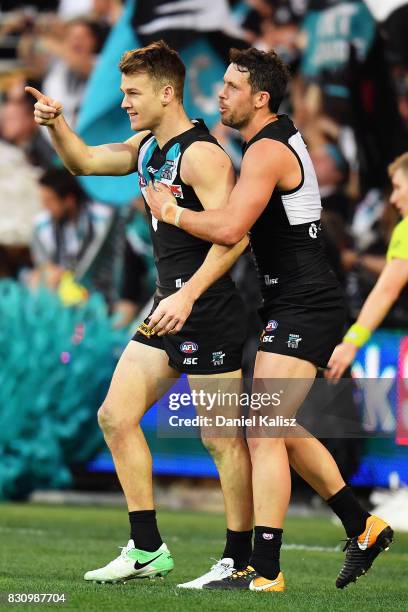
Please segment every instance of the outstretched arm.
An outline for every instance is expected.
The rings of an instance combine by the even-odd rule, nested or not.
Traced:
[[[280,177],[285,175],[293,163],[288,154],[288,150],[283,144],[269,140],[260,140],[252,145],[244,156],[239,179],[231,194],[227,205],[221,209],[198,212],[180,208],[165,187],[159,185],[156,193],[151,186],[148,192],[148,203],[155,217],[173,225],[177,225],[189,233],[205,240],[224,245],[234,245],[245,236],[265,208]]]
[[[342,343],[335,348],[329,362],[326,377],[331,380],[340,378],[353,361],[359,348],[367,342],[372,332],[379,326],[390,309],[397,299],[401,291],[408,282],[408,259],[393,259],[387,263],[376,284],[366,300],[357,321],[347,332]]]
[[[192,309],[195,302],[211,285],[228,271],[248,245],[248,240],[245,235],[237,244],[230,246],[212,245],[202,265],[180,290],[162,301],[150,318],[149,327],[161,336],[167,333],[178,333],[182,328]],[[205,142],[196,142],[188,148],[183,157],[181,172],[183,182],[192,186],[204,208],[209,211],[215,211],[225,206],[234,184],[234,174],[231,162],[225,152],[214,144]]]
[[[36,123],[47,127],[55,150],[68,170],[75,175],[123,175],[131,173],[135,170],[139,144],[148,132],[142,132],[121,143],[106,144],[98,146],[88,146],[69,126],[63,116],[63,108],[61,102],[52,99],[33,87],[25,87],[26,91],[34,96],[37,100],[34,106],[34,115]]]

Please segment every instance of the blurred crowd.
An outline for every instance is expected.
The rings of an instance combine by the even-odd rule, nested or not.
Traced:
[[[218,28],[240,43],[277,51],[291,67],[293,79],[281,112],[290,113],[306,141],[317,172],[324,209],[322,223],[328,254],[347,294],[351,318],[355,316],[384,266],[386,248],[397,217],[388,202],[390,187],[386,167],[395,157],[408,149],[408,12],[408,0],[222,0],[194,0],[188,1],[139,0],[133,21],[143,45],[148,32],[151,40],[165,27],[171,44],[185,39],[191,13],[182,13],[187,4],[193,12],[197,31],[208,33],[209,41]],[[67,305],[81,301],[92,291],[102,292],[111,311],[117,313],[116,325],[127,325],[147,303],[154,288],[154,266],[143,204],[138,197],[122,209],[91,200],[76,178],[65,172],[51,146],[45,129],[39,128],[33,120],[33,98],[23,91],[28,83],[63,103],[65,116],[71,127],[75,126],[88,81],[109,34],[121,16],[125,4],[120,0],[0,1],[0,277],[13,277],[35,289],[40,283],[58,292]],[[234,273],[250,303],[254,298],[253,271],[249,260],[242,259]],[[394,326],[408,326],[408,297],[403,294],[384,324]],[[215,134],[227,147],[235,136],[220,124],[212,127]]]

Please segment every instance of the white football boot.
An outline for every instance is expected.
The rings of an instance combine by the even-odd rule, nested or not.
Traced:
[[[191,581],[176,585],[180,588],[191,589],[203,589],[203,585],[216,580],[221,580],[230,576],[234,571],[234,564],[233,559],[229,558],[223,558],[215,563],[208,572],[201,576]]]

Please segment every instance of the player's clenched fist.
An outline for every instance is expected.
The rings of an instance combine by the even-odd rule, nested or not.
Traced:
[[[36,123],[40,125],[51,125],[62,112],[62,104],[58,101],[52,99],[33,87],[29,86],[25,87],[25,91],[33,95],[37,101],[34,106],[34,115]]]

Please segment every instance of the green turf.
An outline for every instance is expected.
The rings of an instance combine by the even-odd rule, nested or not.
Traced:
[[[126,544],[128,528],[126,510],[117,508],[65,507],[3,504],[0,508],[0,557],[1,561],[0,592],[28,592],[67,593],[69,602],[59,606],[13,606],[18,609],[33,610],[54,608],[88,610],[122,610],[164,612],[270,610],[276,606],[280,610],[360,610],[365,612],[385,609],[408,610],[408,584],[406,577],[408,558],[408,534],[396,534],[395,542],[390,551],[381,555],[368,575],[341,592],[334,587],[334,581],[343,560],[343,553],[330,550],[336,547],[343,536],[342,530],[332,525],[328,519],[289,518],[285,526],[285,542],[289,545],[322,546],[329,550],[300,550],[289,547],[282,552],[282,563],[288,588],[284,594],[262,593],[228,593],[178,590],[175,586],[178,582],[194,578],[209,568],[211,558],[222,553],[224,522],[223,516],[188,512],[159,512],[159,524],[163,536],[175,557],[176,566],[166,579],[135,580],[123,585],[99,585],[85,583],[82,578],[84,571],[103,565],[119,553],[118,546]],[[13,609],[3,603],[1,609]]]

